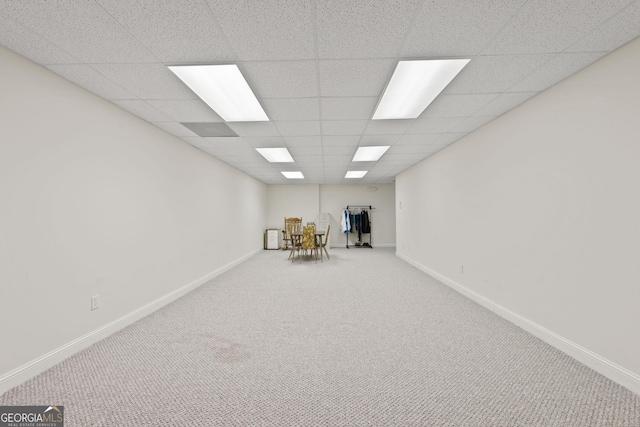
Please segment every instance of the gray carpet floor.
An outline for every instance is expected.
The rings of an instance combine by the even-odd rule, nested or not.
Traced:
[[[66,426],[524,426],[640,427],[640,398],[395,257],[392,249],[332,249],[331,260],[323,262],[288,262],[286,252],[265,251],[152,314],[0,396],[0,405],[65,405]]]

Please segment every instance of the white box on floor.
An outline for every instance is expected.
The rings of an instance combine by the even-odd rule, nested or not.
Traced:
[[[265,232],[265,238],[264,247],[265,249],[276,250],[280,249],[280,242],[279,238],[280,234],[280,229],[267,229]]]

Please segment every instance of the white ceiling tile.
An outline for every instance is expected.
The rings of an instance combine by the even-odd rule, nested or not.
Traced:
[[[327,146],[322,149],[324,155],[349,155],[353,156],[355,154],[356,148],[357,147],[345,146]]]
[[[471,94],[443,95],[439,96],[421,115],[419,119],[431,117],[464,117],[472,114],[491,101],[499,95],[491,93],[489,94]]]
[[[199,63],[227,61],[236,60],[234,53],[227,43],[224,35],[217,25],[216,20],[206,4],[200,0],[164,0],[160,2],[153,0],[138,0],[131,2],[125,2],[118,0],[97,0],[124,28],[138,40],[159,60],[165,63]]]
[[[322,146],[337,146],[342,145],[356,147],[360,141],[360,137],[355,135],[340,135],[336,136],[324,135],[322,138]]]
[[[433,0],[424,3],[417,15],[403,46],[402,55],[406,57],[426,58],[431,57],[475,55],[484,47],[518,10],[526,0],[495,0],[491,1],[481,0],[455,1],[445,0]],[[449,16],[453,19],[442,19]]]
[[[282,171],[299,171],[301,168],[298,164],[294,163],[274,163],[272,164],[277,170]]]
[[[353,157],[353,154],[342,154],[338,155],[324,155],[324,159],[325,165],[328,163],[337,163],[339,164],[350,163]]]
[[[244,138],[234,137],[204,137],[202,138],[213,146],[221,148],[234,147],[240,144],[240,145],[245,143]]]
[[[444,145],[448,145],[462,138],[468,134],[469,133],[450,133],[444,134],[438,142],[440,144]]]
[[[346,171],[346,168],[349,167],[349,161],[342,161],[338,162],[325,162],[324,169],[326,173],[335,172],[339,172]]]
[[[142,99],[150,100],[157,99],[196,99],[197,97],[187,86],[166,67],[161,64],[94,64],[92,67],[115,83]]]
[[[172,119],[146,102],[141,100],[113,100],[112,102],[127,111],[147,121],[151,122],[172,121]]]
[[[117,63],[154,62],[158,60],[115,21],[98,3],[91,1],[60,0],[43,2],[31,1],[12,1],[0,3],[0,12],[11,17],[36,33],[45,35],[48,40],[75,57],[86,63]]]
[[[313,16],[314,12],[312,3],[307,1],[292,1],[274,0],[248,1],[206,0],[238,57],[241,61],[250,60],[311,59],[315,58],[314,29]]]
[[[587,52],[585,53],[562,53],[557,55],[518,83],[509,88],[509,91],[521,92],[532,91],[542,91],[591,64],[606,54],[603,52]]]
[[[411,145],[420,145],[435,144],[441,138],[443,134],[439,133],[433,133],[431,134],[407,134],[403,135],[395,142],[394,146]]]
[[[319,168],[323,165],[323,155],[297,155],[294,159],[296,163],[300,166],[316,166]]]
[[[466,118],[457,125],[450,130],[450,132],[457,133],[463,133],[472,132],[481,127],[495,118],[494,116],[487,117],[485,116],[474,116]]]
[[[475,114],[481,116],[498,116],[509,110],[510,110],[536,95],[539,92],[513,92],[511,93],[504,93],[499,96],[476,112]]]
[[[360,58],[396,56],[405,34],[416,12],[420,0],[389,0],[382,2],[316,0],[316,6],[318,41],[318,53],[320,58]]]
[[[270,137],[265,136],[253,137],[246,136],[242,138],[251,146],[255,148],[263,148],[268,147],[266,148],[277,147],[284,147],[285,143],[282,137],[278,136],[268,136]]]
[[[323,148],[320,146],[302,146],[298,147],[287,147],[292,156],[320,156],[323,152]]]
[[[588,51],[609,52],[619,47],[640,35],[640,2],[636,1],[609,20],[566,49],[567,52],[584,52]]]
[[[282,136],[312,136],[321,134],[320,122],[316,120],[317,121],[278,121],[274,122],[279,131]]]
[[[227,147],[227,152],[231,155],[238,157],[242,156],[242,159],[237,159],[244,162],[249,161],[258,161],[262,162],[264,159],[254,148],[246,146],[245,144],[240,144],[234,147]]]
[[[317,98],[306,98],[276,99],[270,98],[261,100],[262,105],[270,119],[275,121],[282,120],[320,120],[320,110]]]
[[[396,61],[389,59],[357,59],[355,60],[322,60],[319,62],[320,82],[320,94],[324,97],[376,97],[380,96],[392,74]]]
[[[244,62],[239,65],[245,77],[256,94],[257,98],[303,98],[316,97],[318,94],[318,82],[315,61],[276,61],[274,62]]]
[[[444,94],[496,93],[502,92],[527,76],[554,56],[549,54],[542,55],[517,55],[483,56],[477,57],[471,61],[451,83],[445,90]]]
[[[108,100],[136,99],[137,97],[98,72],[88,65],[80,64],[53,64],[46,67],[52,71],[70,81]]]
[[[377,165],[380,163],[380,160],[373,162],[357,162],[349,161],[348,167],[349,165],[350,170],[368,170]],[[355,155],[355,151],[354,149],[354,153]],[[353,157],[352,155],[351,160]]]
[[[413,157],[411,153],[391,153],[388,150],[381,158],[379,161],[385,160],[383,161],[387,164],[403,164],[407,162],[411,162]]]
[[[371,119],[376,105],[378,101],[378,97],[326,97],[320,98],[322,118],[324,120],[348,120]]]
[[[180,99],[178,100],[147,100],[149,104],[174,120],[180,122],[223,122],[223,119],[205,103],[199,99]]]
[[[49,64],[68,63],[80,63],[78,59],[36,33],[28,29],[13,19],[0,14],[0,44],[20,53],[20,54],[33,61],[45,65]]]
[[[395,145],[390,147],[386,154],[414,154],[422,152],[423,146],[421,145]]]
[[[177,122],[153,122],[153,126],[154,125],[163,130],[169,133],[179,137],[188,136],[198,136],[193,132]]]
[[[288,147],[320,147],[322,144],[322,140],[320,136],[285,136],[281,137]]]
[[[422,119],[416,120],[414,125],[407,130],[406,134],[414,134],[443,133],[448,131],[463,120],[462,118],[428,118],[426,119]]]
[[[400,138],[401,134],[389,134],[385,135],[362,135],[358,145],[363,146],[388,145],[392,145]]]
[[[228,126],[240,136],[270,136],[280,136],[276,127],[273,122],[228,122]]]
[[[322,121],[322,129],[323,135],[360,135],[363,133],[366,126],[368,122],[367,120],[350,120],[346,121]]]
[[[612,0],[604,1],[582,0],[568,0],[553,2],[546,0],[529,0],[526,4],[490,44],[483,50],[483,54],[506,54],[553,53],[560,52],[587,34],[592,28],[601,24],[631,2],[631,0]]]
[[[409,119],[407,120],[373,120],[369,121],[365,129],[364,134],[369,135],[382,135],[403,134],[410,127],[415,123],[415,119]]]

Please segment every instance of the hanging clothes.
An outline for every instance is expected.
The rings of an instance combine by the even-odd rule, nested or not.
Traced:
[[[356,229],[355,219],[355,215],[351,212],[349,211],[350,228],[350,232],[353,233],[355,233]]]
[[[343,233],[349,233],[351,229],[350,224],[349,214],[348,210],[344,210],[341,217],[341,228]]]
[[[368,212],[364,209],[361,213],[361,219],[360,221],[361,225],[362,233],[369,233],[371,232]]]

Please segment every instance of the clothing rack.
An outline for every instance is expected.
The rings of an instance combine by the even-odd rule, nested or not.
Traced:
[[[367,221],[366,232],[362,232],[362,223],[358,232],[358,241],[362,242],[362,234],[369,234],[369,242],[365,242],[361,245],[352,245],[355,247],[364,247],[373,248],[372,243],[371,222],[367,213],[366,217]],[[347,205],[344,211],[349,211],[353,209],[358,209],[370,211],[376,209],[370,205]],[[349,241],[349,232],[345,233],[346,241],[346,248],[348,249],[350,248]]]

